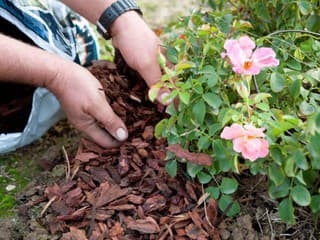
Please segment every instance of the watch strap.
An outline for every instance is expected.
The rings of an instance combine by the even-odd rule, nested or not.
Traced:
[[[142,13],[139,7],[134,0],[118,0],[110,5],[102,14],[98,20],[96,24],[97,26],[97,31],[106,39],[111,39],[110,28],[112,24],[119,16],[128,11],[134,10],[135,11],[142,15]]]

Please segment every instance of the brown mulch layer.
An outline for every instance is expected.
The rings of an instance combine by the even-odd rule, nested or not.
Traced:
[[[107,95],[107,99],[114,110],[126,123],[129,133],[129,139],[118,148],[104,149],[85,139],[82,139],[76,155],[67,159],[66,178],[53,185],[46,187],[43,198],[39,198],[37,202],[48,201],[42,212],[40,222],[53,234],[60,234],[62,240],[138,239],[221,239],[217,228],[218,216],[217,203],[203,192],[201,185],[195,183],[180,169],[176,178],[170,177],[165,170],[167,144],[164,139],[154,139],[154,127],[165,115],[163,106],[151,103],[147,98],[147,88],[144,82],[133,74],[129,74],[130,79],[120,75],[115,64],[107,61],[96,61],[89,69],[101,82]],[[171,150],[188,158],[198,158],[175,145]],[[32,206],[38,203],[30,202],[26,205]]]

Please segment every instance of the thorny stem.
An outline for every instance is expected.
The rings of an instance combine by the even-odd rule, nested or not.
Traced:
[[[320,33],[318,33],[306,30],[299,30],[290,29],[286,30],[282,30],[276,31],[267,35],[266,37],[269,37],[279,34],[291,32],[296,33],[304,33],[317,36],[320,37]]]

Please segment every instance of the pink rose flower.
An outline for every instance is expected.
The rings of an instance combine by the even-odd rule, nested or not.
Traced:
[[[227,56],[231,63],[233,67],[233,71],[239,74],[251,75],[255,75],[259,74],[261,69],[265,67],[271,67],[279,65],[279,60],[275,58],[276,55],[272,48],[263,47],[257,48],[254,52],[253,50],[256,46],[254,42],[247,36],[242,36],[237,40],[233,40],[227,39],[224,45],[225,52],[221,54],[222,58]]]
[[[221,138],[229,140],[233,140],[233,149],[237,152],[241,152],[243,157],[250,160],[250,161],[254,161],[258,158],[262,158],[267,156],[269,152],[269,146],[268,141],[264,139],[265,135],[263,132],[266,129],[262,128],[257,128],[251,125],[246,125],[243,127],[238,124],[233,124],[229,127],[225,127],[222,132],[220,136]]]

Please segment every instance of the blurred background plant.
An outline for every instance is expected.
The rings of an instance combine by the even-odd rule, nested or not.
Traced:
[[[156,128],[156,136],[167,138],[169,145],[178,144],[191,152],[209,154],[213,159],[213,164],[209,166],[196,165],[184,159],[176,157],[174,153],[168,152],[167,170],[174,177],[179,166],[185,166],[189,176],[195,178],[205,186],[211,197],[218,200],[220,209],[230,216],[234,216],[240,212],[240,205],[232,196],[237,190],[239,184],[234,176],[246,171],[253,175],[259,174],[268,176],[269,196],[279,202],[278,209],[281,219],[288,224],[295,224],[295,212],[298,207],[307,207],[317,220],[320,213],[320,145],[320,63],[320,2],[315,0],[305,1],[271,0],[251,1],[246,0],[220,1],[201,1],[212,9],[203,10],[199,8],[186,17],[181,17],[179,21],[169,26],[166,44],[168,60],[176,66],[172,70],[163,65],[165,73],[160,84],[154,86],[150,95],[151,100],[159,87],[165,86],[172,90],[171,98],[179,97],[179,106],[169,105],[166,112],[171,116],[159,122]],[[257,47],[268,47],[273,49],[280,64],[276,67],[262,69],[258,75],[247,77],[234,73],[228,60],[220,54],[225,53],[224,45],[227,39],[238,39],[246,34],[255,42]],[[266,138],[269,144],[269,155],[254,161],[249,161],[233,150],[233,143],[220,137],[221,131],[234,123],[249,124],[265,129]]]

